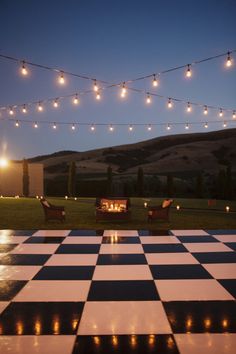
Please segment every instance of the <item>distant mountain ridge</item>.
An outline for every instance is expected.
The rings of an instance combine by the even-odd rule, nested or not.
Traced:
[[[145,173],[152,174],[156,174],[173,173],[185,171],[207,171],[214,174],[222,167],[230,163],[233,172],[236,172],[236,128],[210,132],[174,135],[159,137],[137,143],[96,149],[83,152],[69,151],[61,151],[46,155],[38,156],[28,159],[29,162],[39,162],[44,164],[45,170],[45,176],[49,178],[67,173],[69,164],[72,160],[76,162],[78,173],[86,173],[90,174],[101,173],[105,173],[108,165],[112,167],[114,173],[119,174],[133,174],[137,172],[138,167],[143,167]]]

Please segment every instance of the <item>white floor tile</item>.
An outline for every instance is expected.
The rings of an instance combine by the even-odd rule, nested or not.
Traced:
[[[59,246],[59,244],[21,244],[17,246],[10,252],[8,253],[15,254],[52,254],[56,251]]]
[[[74,344],[75,340],[75,336],[71,335],[58,335],[60,336],[55,335],[31,336],[27,335],[21,336],[0,336],[0,350],[2,354],[63,354],[71,354]]]
[[[22,243],[28,239],[28,236],[14,236],[2,235],[4,236],[0,236],[0,244],[18,244]]]
[[[127,236],[125,237],[132,236],[137,236],[135,237],[139,236],[138,231],[136,230],[105,230],[103,235],[106,236]]]
[[[230,252],[232,251],[233,253],[233,250],[225,245],[219,242],[211,242],[207,243],[202,242],[204,243],[183,243],[183,245],[187,248],[189,252]]]
[[[171,333],[171,329],[161,302],[159,301],[130,301],[114,302],[87,302],[85,306],[79,327],[78,332],[79,335],[125,334],[153,334],[157,333],[160,334]]]
[[[41,268],[41,266],[10,266],[0,265],[0,280],[29,280],[33,278],[38,272]]]
[[[32,235],[32,236],[36,236],[47,237],[62,237],[67,236],[70,232],[72,230],[39,230]]]
[[[62,266],[91,265],[96,265],[98,254],[53,254],[45,264],[47,266]]]
[[[95,271],[93,276],[93,280],[149,280],[153,279],[148,265],[98,265],[100,266],[96,266]]]
[[[56,302],[71,301],[87,301],[88,292],[90,287],[91,281],[41,281],[37,280],[28,282],[24,288],[17,294],[13,300],[15,302],[20,302],[24,301],[31,302],[37,302],[52,301]]]
[[[100,244],[102,241],[102,237],[96,236],[92,237],[94,236],[85,237],[87,236],[77,236],[79,237],[74,236],[72,237],[66,237],[63,241],[62,243],[65,244]]]
[[[2,313],[9,304],[10,302],[5,301],[1,301],[0,304],[0,315]]]
[[[220,264],[202,264],[203,267],[216,279],[235,279],[236,273],[236,263],[222,263]]]
[[[185,252],[181,253],[177,252],[179,253],[151,253],[145,254],[148,264],[152,265],[165,264],[169,265],[174,264],[199,264],[199,263],[194,256],[193,256],[189,253]]]
[[[161,300],[166,301],[187,301],[210,300],[234,300],[234,297],[230,294],[214,279],[190,279],[186,280],[155,280],[156,287],[160,296]]]
[[[197,354],[201,353],[214,354],[235,354],[236,342],[236,334],[232,333],[225,333],[219,334],[215,333],[211,333],[195,334],[189,333],[187,334],[176,334],[174,335],[176,342],[181,354]]]
[[[100,254],[136,254],[143,253],[143,249],[141,244],[102,244],[100,248]]]
[[[177,237],[173,236],[142,236],[144,237],[140,237],[141,243],[144,244],[173,244],[180,243],[180,242]]]
[[[170,230],[174,235],[179,236],[201,236],[208,235],[209,237],[209,234],[203,230]]]
[[[215,238],[220,241],[223,242],[236,242],[236,235],[213,235],[214,237]]]

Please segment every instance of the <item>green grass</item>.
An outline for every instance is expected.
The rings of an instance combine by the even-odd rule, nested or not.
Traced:
[[[95,222],[95,205],[94,207],[95,198],[80,198],[76,200],[71,199],[67,200],[63,198],[47,198],[53,204],[60,205],[64,205],[66,210],[66,221],[63,223],[56,221],[52,221],[45,223],[44,218],[43,210],[40,204],[39,200],[31,198],[22,198],[18,199],[12,198],[0,198],[0,229],[200,229],[225,229],[236,228],[236,202],[228,201],[217,201],[216,206],[212,207],[208,207],[207,200],[201,199],[175,199],[174,205],[170,212],[170,222],[156,220],[150,223],[147,222],[147,211],[143,206],[144,201],[147,201],[149,205],[158,205],[164,199],[152,198],[132,198],[131,203],[132,219],[128,222],[126,221],[117,223],[111,222]],[[225,213],[225,205],[230,206],[231,213]],[[175,207],[178,203],[182,208],[178,212]]]

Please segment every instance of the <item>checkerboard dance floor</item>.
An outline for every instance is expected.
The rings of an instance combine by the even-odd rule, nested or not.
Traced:
[[[17,354],[79,354],[140,353],[221,354],[232,354],[236,352],[236,230],[180,230],[160,231],[134,230],[130,231],[58,230],[1,230],[0,235],[0,354]]]

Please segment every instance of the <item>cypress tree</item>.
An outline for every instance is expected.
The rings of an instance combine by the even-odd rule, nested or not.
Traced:
[[[28,163],[26,159],[23,159],[22,165],[23,171],[23,196],[28,197],[29,195],[29,176]]]
[[[168,174],[167,177],[167,195],[168,197],[172,197],[173,195],[174,186],[173,177],[171,174]]]
[[[107,196],[112,196],[113,179],[112,169],[111,166],[108,166],[107,171],[107,186],[106,193],[107,191]]]
[[[75,161],[72,161],[70,164],[69,168],[68,185],[68,193],[70,197],[73,197],[75,195],[75,191],[76,175],[76,166]]]
[[[137,194],[140,198],[141,197],[144,195],[144,177],[143,168],[141,167],[138,168],[137,177]]]

